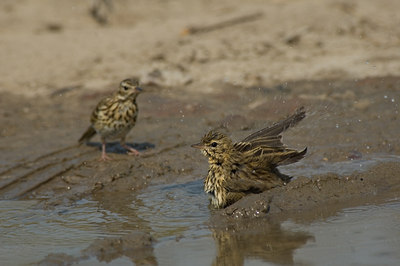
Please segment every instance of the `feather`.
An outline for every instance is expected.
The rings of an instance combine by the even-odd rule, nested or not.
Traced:
[[[296,110],[295,114],[279,122],[278,122],[271,126],[260,130],[250,135],[241,141],[242,142],[249,142],[257,138],[268,136],[277,136],[289,128],[294,126],[304,118],[305,118],[305,111],[304,107],[300,107],[300,108]]]
[[[81,137],[78,142],[80,143],[78,144],[81,144],[85,142],[88,142],[96,133],[95,129],[91,126],[88,127],[88,128]]]

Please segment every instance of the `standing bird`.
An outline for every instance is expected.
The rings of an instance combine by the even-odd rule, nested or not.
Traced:
[[[128,133],[135,124],[137,119],[138,111],[138,107],[135,99],[142,90],[139,86],[139,82],[135,79],[125,79],[120,83],[118,91],[109,97],[102,99],[95,108],[90,119],[91,124],[89,127],[79,140],[79,143],[87,142],[97,133],[100,135],[102,144],[102,152],[101,161],[110,160],[106,153],[106,141],[112,139],[120,139],[121,146],[128,150],[128,154],[133,155],[139,155],[139,152],[135,149],[126,145],[125,138]]]
[[[262,129],[254,133],[237,143],[232,143],[231,139],[219,132],[213,130],[206,134],[198,144],[193,144],[192,147],[200,149],[207,158],[208,156],[209,168],[208,174],[204,181],[204,191],[211,195],[211,204],[217,208],[223,208],[235,202],[249,193],[259,193],[272,188],[283,185],[290,181],[291,177],[280,173],[277,168],[278,166],[290,164],[298,161],[303,158],[307,151],[307,147],[301,152],[285,147],[281,141],[281,133],[290,127],[294,126],[305,117],[305,111],[303,107],[297,110],[293,115],[267,128]]]

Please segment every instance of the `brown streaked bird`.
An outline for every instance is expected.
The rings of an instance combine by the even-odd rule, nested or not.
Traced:
[[[126,145],[125,138],[128,133],[136,123],[138,112],[138,107],[136,101],[137,96],[142,90],[139,86],[138,80],[134,79],[125,79],[120,83],[118,91],[112,95],[101,100],[96,107],[93,112],[90,120],[91,124],[89,127],[79,140],[79,143],[87,142],[97,133],[100,135],[102,144],[102,151],[101,160],[110,160],[106,153],[106,141],[114,139],[120,139],[121,146],[125,148],[130,155],[137,155],[140,153],[135,149]]]
[[[208,174],[204,181],[204,191],[210,195],[212,205],[217,208],[223,208],[235,202],[250,193],[259,193],[272,188],[283,185],[290,181],[291,177],[280,173],[277,167],[297,162],[305,156],[307,148],[301,151],[297,151],[286,147],[281,141],[281,133],[290,127],[294,126],[305,117],[305,112],[304,107],[300,108],[291,116],[266,128],[260,130],[252,134],[239,142],[234,143],[225,135],[219,132],[212,130],[203,137],[200,143],[192,145],[192,147],[201,149],[204,155],[208,157],[209,165],[209,169]]]

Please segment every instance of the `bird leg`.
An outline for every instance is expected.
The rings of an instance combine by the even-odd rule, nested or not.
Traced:
[[[128,151],[128,155],[133,155],[138,156],[140,154],[139,151],[138,151],[135,149],[129,146],[125,143],[125,139],[121,139],[120,143],[123,148],[124,148]]]
[[[103,161],[112,160],[108,155],[107,157],[106,150],[106,144],[105,140],[102,140],[102,154],[100,159],[99,160],[99,161]]]

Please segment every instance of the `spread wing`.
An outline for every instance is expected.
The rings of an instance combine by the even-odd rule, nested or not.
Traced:
[[[235,149],[240,152],[254,151],[254,155],[259,155],[259,153],[264,153],[262,154],[273,152],[285,151],[286,149],[281,141],[281,133],[289,128],[294,126],[306,116],[304,106],[296,110],[295,114],[269,127],[260,130],[250,135],[241,141],[234,144]]]

